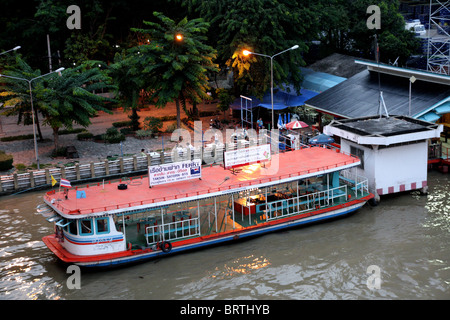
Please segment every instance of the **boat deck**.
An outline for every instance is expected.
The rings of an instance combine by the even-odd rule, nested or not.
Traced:
[[[107,211],[130,208],[136,206],[160,203],[167,201],[182,200],[190,201],[201,195],[207,195],[250,186],[274,182],[293,177],[301,177],[337,169],[344,169],[357,164],[361,161],[353,156],[337,152],[333,150],[319,147],[314,147],[273,155],[272,160],[264,165],[256,164],[246,166],[239,168],[239,172],[235,173],[220,166],[202,167],[202,180],[190,180],[149,187],[148,177],[129,181],[127,190],[118,190],[119,182],[115,183],[108,182],[92,185],[82,188],[70,188],[67,200],[62,192],[51,191],[46,194],[45,199],[48,203],[53,202],[52,206],[62,214],[73,216],[86,215],[96,213],[100,214]],[[84,190],[85,197],[77,199],[76,192]]]

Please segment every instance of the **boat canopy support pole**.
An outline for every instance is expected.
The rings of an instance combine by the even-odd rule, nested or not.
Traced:
[[[161,241],[165,241],[164,234],[164,214],[163,210],[164,210],[162,206],[161,209],[161,229],[162,227],[160,234]]]
[[[249,190],[247,193],[247,203],[248,209],[249,223],[249,227],[251,224],[251,210],[250,201],[251,193]]]
[[[199,235],[201,235],[200,222],[200,211],[199,200],[197,200],[197,207],[198,221],[199,221],[198,226],[198,231]]]
[[[233,193],[231,194],[232,198],[232,215],[233,225],[233,229],[235,229],[235,223],[234,208],[234,195]]]
[[[125,214],[122,214],[123,222],[122,220],[123,225],[123,229],[124,241],[124,245],[126,251],[127,242],[126,241],[126,235],[125,220]]]
[[[267,189],[269,187],[265,187],[265,211],[266,223],[268,220],[268,207],[267,198],[268,194]]]
[[[218,198],[214,197],[214,203],[215,219],[215,228],[217,234],[218,231],[217,215],[217,203],[216,199]]]

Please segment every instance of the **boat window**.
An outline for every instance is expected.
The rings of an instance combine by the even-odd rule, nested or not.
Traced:
[[[68,228],[68,232],[74,235],[77,235],[78,233],[77,227],[77,223],[74,223],[77,221],[73,221],[73,223],[70,223],[67,228]]]
[[[80,235],[89,235],[93,234],[92,225],[92,219],[81,219],[79,223],[80,223]]]
[[[97,230],[97,234],[108,233],[109,233],[109,229],[108,218],[104,217],[106,218],[97,218],[96,220]]]

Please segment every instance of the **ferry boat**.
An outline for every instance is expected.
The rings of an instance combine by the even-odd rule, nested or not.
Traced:
[[[357,157],[324,147],[311,147],[272,155],[269,162],[256,162],[230,169],[217,165],[200,167],[202,177],[166,183],[153,183],[155,167],[150,167],[148,176],[117,182],[99,183],[93,186],[64,188],[64,192],[53,190],[46,193],[44,197],[45,205],[39,209],[54,226],[56,232],[43,238],[44,243],[62,261],[84,267],[105,267],[118,266],[228,242],[313,223],[347,215],[361,208],[373,196],[368,190],[368,181],[357,174],[357,167],[361,162]],[[269,167],[275,160],[277,164],[276,171]],[[174,162],[173,169],[184,167]]]

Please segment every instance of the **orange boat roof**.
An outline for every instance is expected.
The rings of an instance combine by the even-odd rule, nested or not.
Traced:
[[[68,200],[64,198],[63,192],[49,191],[44,198],[55,210],[64,216],[79,217],[87,215],[96,215],[148,207],[155,207],[176,202],[190,201],[212,196],[244,190],[246,188],[267,186],[301,178],[352,167],[361,163],[358,158],[329,149],[317,147],[303,149],[272,155],[272,160],[263,164],[256,164],[240,167],[239,173],[233,173],[229,170],[225,170],[222,166],[210,166],[202,167],[202,178],[171,183],[149,187],[148,177],[136,178],[129,182],[127,190],[119,190],[117,185],[121,182],[90,185],[76,190],[85,190],[86,198],[77,199],[75,187],[68,191]]]

